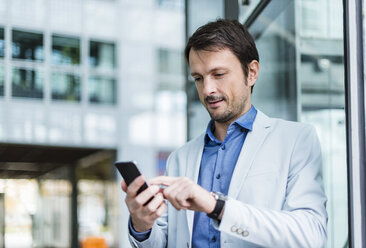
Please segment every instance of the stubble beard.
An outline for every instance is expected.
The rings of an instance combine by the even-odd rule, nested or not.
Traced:
[[[244,98],[240,99],[240,103],[236,106],[227,106],[223,113],[216,113],[215,115],[215,111],[211,111],[207,109],[212,120],[219,123],[226,123],[234,121],[242,115],[245,108],[246,103],[246,99],[243,97]]]

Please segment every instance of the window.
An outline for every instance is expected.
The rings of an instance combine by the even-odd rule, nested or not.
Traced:
[[[112,43],[105,43],[94,41],[90,41],[90,45],[89,64],[90,66],[98,69],[109,70],[113,70],[116,66],[115,45]]]
[[[172,74],[179,75],[183,74],[183,70],[184,66],[183,62],[184,62],[182,53],[180,51],[174,50],[163,49],[159,49],[158,51],[158,55],[159,63],[158,62],[159,69],[159,73],[166,74]]]
[[[95,103],[99,103],[112,104],[116,103],[116,83],[115,79],[111,78],[108,78],[100,76],[91,76],[89,79],[89,98],[90,102]]]
[[[4,33],[4,29],[2,28],[0,28],[0,57],[4,57],[5,55],[5,46]]]
[[[43,34],[20,31],[14,30],[12,32],[12,58],[39,61],[43,61],[44,57],[43,44]]]
[[[89,67],[91,67],[88,87],[89,99],[90,103],[111,104],[116,104],[116,80],[114,75],[116,66],[116,60],[115,47],[114,43],[110,42],[106,42],[90,41]]]
[[[64,37],[56,35],[52,35],[52,62],[53,64],[74,65],[80,64],[80,40],[77,38],[68,37]]]
[[[0,96],[4,96],[4,90],[5,74],[5,69],[3,64],[0,64]]]
[[[80,101],[80,94],[81,96],[80,89],[81,81],[79,76],[71,74],[64,73],[58,72],[53,72],[51,77],[51,81],[52,87],[51,85],[52,93],[52,99],[55,100],[79,101]]]
[[[16,97],[42,98],[43,98],[43,75],[40,71],[28,69],[24,69],[14,68],[12,72],[13,73],[12,80],[12,95]]]

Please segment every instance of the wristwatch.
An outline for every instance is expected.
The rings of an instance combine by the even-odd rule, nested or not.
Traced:
[[[218,218],[225,204],[226,199],[227,201],[227,196],[219,192],[210,192],[214,197],[216,200],[216,204],[214,209],[211,213],[207,214],[208,217],[214,219],[214,220],[218,220]]]

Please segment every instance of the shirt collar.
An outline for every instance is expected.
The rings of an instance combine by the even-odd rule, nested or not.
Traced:
[[[253,127],[253,125],[257,112],[257,111],[253,105],[252,105],[249,111],[245,113],[237,119],[232,123],[230,125],[227,130],[237,127],[241,128],[242,131],[251,131]],[[221,143],[221,142],[217,140],[213,133],[215,126],[214,120],[210,120],[210,121],[207,127],[205,137],[205,144],[207,144],[210,140],[215,142],[217,143]]]

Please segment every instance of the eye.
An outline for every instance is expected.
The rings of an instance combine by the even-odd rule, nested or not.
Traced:
[[[224,76],[224,73],[217,73],[214,75],[216,78],[220,78]]]
[[[195,77],[194,80],[195,82],[199,82],[203,79],[200,77]]]

